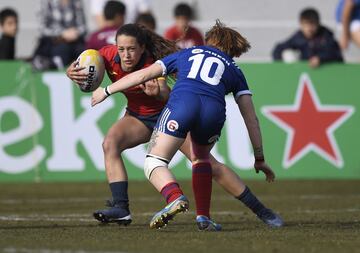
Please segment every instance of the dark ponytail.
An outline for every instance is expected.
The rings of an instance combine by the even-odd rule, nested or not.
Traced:
[[[136,38],[140,46],[145,45],[146,50],[154,60],[160,59],[166,56],[179,50],[175,42],[166,39],[147,29],[143,26],[136,24],[127,24],[118,29],[116,34],[116,38],[121,35],[131,36]]]

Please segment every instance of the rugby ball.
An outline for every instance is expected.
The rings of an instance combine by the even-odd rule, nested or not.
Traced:
[[[85,68],[82,72],[87,74],[87,78],[85,82],[83,84],[79,85],[79,88],[84,92],[91,92],[97,89],[100,85],[103,79],[105,71],[105,67],[103,58],[102,57],[98,51],[93,49],[90,49],[83,51],[79,56],[77,60],[77,66],[81,67],[85,67]]]

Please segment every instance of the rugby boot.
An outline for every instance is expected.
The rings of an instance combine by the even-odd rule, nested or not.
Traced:
[[[187,198],[183,195],[182,195],[175,200],[171,202],[165,207],[160,211],[154,215],[150,222],[150,228],[156,228],[160,229],[168,224],[169,220],[173,219],[178,213],[187,211],[189,206],[189,202]]]
[[[222,230],[222,226],[221,225],[216,223],[212,220],[205,216],[201,215],[200,215],[196,217],[196,220],[198,228],[201,231],[220,231]]]
[[[117,204],[113,202],[115,201],[109,200],[108,200],[106,204],[109,208],[107,209],[99,210],[94,212],[93,214],[94,218],[102,223],[106,224],[107,223],[116,223],[120,225],[125,225],[125,226],[129,225],[132,221],[130,212],[128,206],[128,204]]]
[[[281,217],[270,209],[266,208],[265,208],[257,214],[257,217],[270,227],[274,228],[278,227],[282,227],[284,224],[284,223]]]

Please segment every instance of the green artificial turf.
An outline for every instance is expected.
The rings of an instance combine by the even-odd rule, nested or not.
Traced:
[[[279,213],[285,219],[285,227],[278,229],[270,229],[260,221],[241,203],[214,184],[212,206],[212,218],[223,226],[223,232],[198,232],[195,223],[195,211],[190,182],[180,182],[186,195],[190,198],[190,209],[188,213],[178,215],[164,230],[150,230],[148,224],[152,214],[161,209],[165,204],[162,198],[148,182],[130,182],[129,193],[133,222],[129,227],[121,227],[116,224],[101,225],[91,217],[92,211],[104,208],[104,202],[109,196],[108,185],[103,183],[4,184],[0,185],[0,252],[10,253],[23,252],[59,253],[116,252],[204,252],[208,253],[243,252],[327,252],[360,252],[360,181],[279,181],[271,184],[252,180],[248,184],[252,190],[266,205]]]

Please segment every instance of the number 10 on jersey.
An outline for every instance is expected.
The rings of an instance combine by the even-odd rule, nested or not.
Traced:
[[[225,69],[225,65],[224,64],[221,60],[217,58],[212,56],[208,57],[205,58],[205,54],[197,54],[192,56],[191,56],[188,61],[193,61],[192,64],[191,69],[187,77],[192,79],[196,79],[198,75],[200,76],[201,80],[211,85],[218,85],[220,82],[223,73]],[[216,65],[216,68],[213,75],[210,78],[210,72],[214,64]]]

